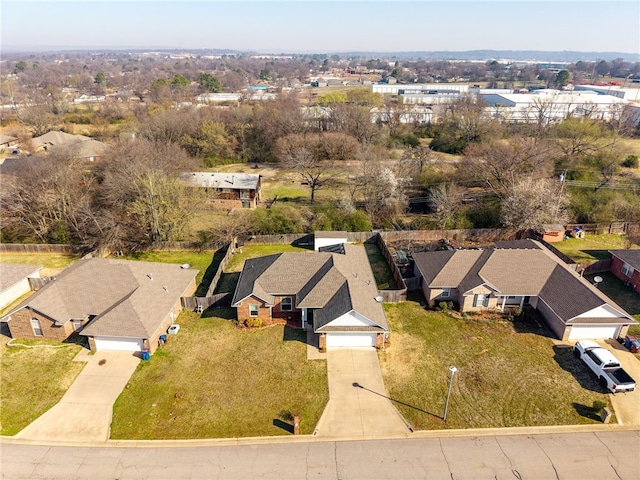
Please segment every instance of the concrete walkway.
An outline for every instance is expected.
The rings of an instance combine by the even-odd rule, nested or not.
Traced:
[[[337,348],[327,350],[327,360],[329,391],[330,399],[317,426],[316,436],[332,438],[352,439],[359,438],[370,438],[378,436],[405,436],[410,433],[406,423],[388,397],[384,385],[376,351],[372,348]]]
[[[87,364],[57,405],[53,407],[20,432],[15,438],[28,440],[73,442],[78,441],[104,441],[108,440],[114,402],[122,391],[141,360],[129,352],[98,352],[94,355],[88,355],[83,351],[79,355]]]

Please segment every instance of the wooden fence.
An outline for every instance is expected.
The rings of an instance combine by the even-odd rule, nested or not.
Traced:
[[[38,253],[76,254],[85,254],[91,250],[89,246],[77,245],[53,244],[22,244],[2,243],[0,246],[0,253],[19,253],[23,254]]]
[[[580,266],[578,271],[582,270],[582,274],[585,275],[600,273],[609,271],[611,266],[612,260],[610,259],[604,259],[606,260],[602,260],[589,264]]]
[[[40,278],[40,277],[35,278],[29,277],[28,280],[30,287],[31,291],[37,291],[56,278],[55,276],[52,276],[48,277],[44,277]]]
[[[233,294],[232,292],[227,292],[204,297],[182,297],[181,301],[183,308],[201,312],[209,308],[215,308],[227,306],[230,306]]]

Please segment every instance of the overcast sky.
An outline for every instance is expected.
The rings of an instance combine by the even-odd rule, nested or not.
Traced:
[[[61,1],[0,0],[3,48],[47,47],[51,48],[124,47],[212,48],[272,52],[313,53],[356,51],[396,52],[401,51],[519,50],[580,51],[640,53],[640,2],[596,1],[497,1],[365,0],[348,2],[335,0],[313,1],[155,1]]]

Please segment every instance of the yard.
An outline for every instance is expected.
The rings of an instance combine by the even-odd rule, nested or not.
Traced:
[[[176,322],[182,326],[177,335],[170,335],[167,343],[154,354],[149,361],[142,362],[115,404],[111,435],[112,439],[164,439],[219,438],[276,435],[286,435],[292,431],[291,415],[299,413],[301,433],[308,434],[312,433],[329,398],[325,360],[306,361],[305,333],[282,326],[250,331],[236,329],[231,319],[235,317],[234,310],[227,308],[206,311],[202,318],[193,312],[183,312]]]
[[[414,429],[473,428],[531,426],[599,423],[596,413],[601,407],[598,402],[609,404],[608,398],[588,369],[573,357],[570,347],[556,345],[534,324],[470,316],[464,318],[456,314],[428,311],[419,303],[425,300],[415,294],[409,301],[399,304],[386,304],[385,309],[392,331],[390,347],[379,356],[387,391],[401,412]],[[446,423],[442,421],[451,365],[457,366]]]
[[[376,282],[378,289],[382,290],[389,289],[394,289],[398,288],[390,268],[378,245],[373,243],[365,243],[364,245]]]
[[[14,435],[57,403],[73,382],[84,366],[84,362],[72,362],[82,346],[41,340],[23,340],[19,343],[34,345],[65,346],[58,348],[39,347],[37,348],[9,347],[5,344],[11,339],[1,334],[0,339],[0,363],[1,367],[0,378],[2,387],[0,391],[0,402],[2,407],[0,411],[0,435]]]
[[[38,266],[39,265],[43,267],[40,273],[44,277],[56,275],[79,259],[81,255],[71,255],[52,253],[4,253],[0,254],[0,262],[22,264]]]
[[[570,257],[577,263],[592,263],[599,260],[609,259],[611,256],[608,252],[609,250],[626,249],[626,238],[624,235],[612,234],[591,234],[587,233],[583,239],[572,238],[554,243],[553,246]]]

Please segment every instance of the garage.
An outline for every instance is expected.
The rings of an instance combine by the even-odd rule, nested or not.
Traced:
[[[332,333],[326,333],[326,347],[375,347],[376,343],[376,333]]]
[[[573,325],[568,338],[569,340],[592,339],[617,339],[619,330],[619,325]]]
[[[143,349],[143,339],[116,337],[94,337],[96,351],[102,351],[106,350],[117,351],[123,351],[138,352]]]

